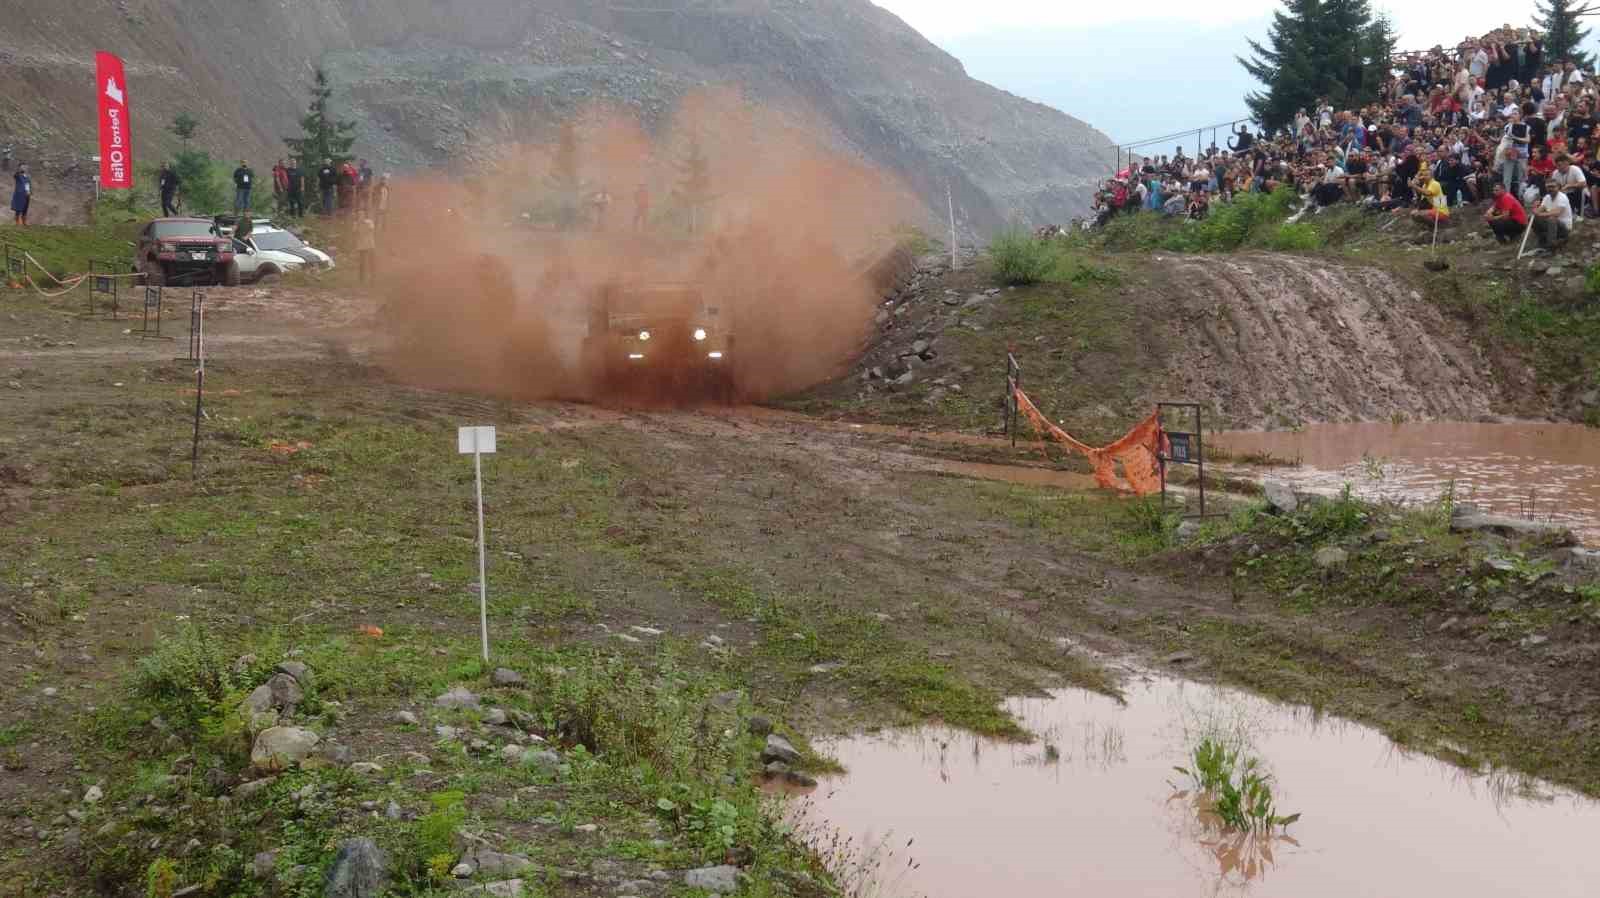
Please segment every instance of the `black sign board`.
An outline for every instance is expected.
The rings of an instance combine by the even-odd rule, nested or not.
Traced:
[[[1176,463],[1195,464],[1193,434],[1182,432],[1167,432],[1166,435],[1170,445],[1168,460]]]
[[[97,276],[94,279],[94,291],[101,293],[113,293],[113,282],[111,277]]]

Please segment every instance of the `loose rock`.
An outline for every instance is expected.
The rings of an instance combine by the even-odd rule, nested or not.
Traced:
[[[463,686],[457,686],[435,698],[435,706],[445,708],[477,708],[480,704],[480,698]]]
[[[324,898],[379,898],[388,884],[388,858],[370,838],[355,838],[344,842],[326,876],[323,889]]]
[[[751,734],[760,737],[768,736],[773,730],[773,722],[766,716],[757,714],[750,717],[747,723],[747,728]]]
[[[798,763],[802,757],[799,751],[787,740],[781,736],[774,733],[769,733],[766,738],[765,745],[761,754],[761,761],[765,763],[777,761],[792,765]]]
[[[688,870],[683,874],[684,882],[689,887],[702,889],[715,894],[729,894],[738,889],[739,869],[729,864]]]
[[[1326,570],[1338,568],[1344,566],[1348,561],[1349,556],[1347,551],[1341,548],[1333,546],[1327,546],[1318,550],[1313,557],[1314,563],[1320,568]]]
[[[1282,481],[1269,479],[1262,482],[1263,493],[1269,505],[1274,511],[1284,514],[1292,514],[1299,508],[1299,501],[1292,487]]]
[[[317,734],[309,730],[296,727],[279,726],[262,731],[256,738],[252,748],[251,761],[255,768],[264,772],[279,772],[289,769],[309,757],[315,749],[319,741]]]
[[[517,672],[508,668],[501,667],[495,669],[491,676],[491,682],[496,686],[519,686],[524,684],[524,678]]]

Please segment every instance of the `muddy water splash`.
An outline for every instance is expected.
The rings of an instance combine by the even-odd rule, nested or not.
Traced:
[[[1128,686],[1126,704],[1078,689],[1010,703],[1011,711],[1041,739],[1030,745],[1004,744],[937,727],[823,744],[850,772],[819,787],[801,811],[810,823],[824,821],[892,859],[874,867],[868,893],[888,896],[1054,898],[1061,895],[1132,896],[1242,895],[1347,898],[1358,895],[1591,896],[1600,871],[1592,840],[1600,825],[1600,804],[1514,776],[1476,774],[1403,750],[1369,728],[1218,687],[1150,676]],[[1200,733],[1219,733],[1245,741],[1270,769],[1280,813],[1303,813],[1284,835],[1246,839],[1225,834],[1198,812],[1174,766],[1186,763],[1189,747]]]
[[[629,113],[601,106],[587,111],[555,141],[506,147],[495,166],[466,184],[444,177],[417,177],[399,184],[381,243],[405,250],[385,257],[380,289],[386,304],[378,323],[391,344],[379,359],[399,377],[421,385],[522,398],[615,399],[605,363],[619,357],[604,341],[608,318],[600,297],[619,288],[673,285],[684,300],[658,313],[679,319],[702,315],[720,340],[717,368],[730,369],[743,397],[752,400],[795,390],[839,374],[867,336],[883,285],[876,282],[896,225],[923,214],[911,195],[885,173],[824,143],[803,112],[758,108],[733,93],[707,89],[684,98],[656,131],[648,131]],[[670,378],[647,367],[639,379],[665,384]]]
[[[1414,502],[1436,500],[1449,488],[1457,499],[1495,512],[1555,522],[1571,527],[1588,542],[1600,541],[1600,430],[1567,424],[1530,423],[1508,424],[1443,423],[1385,424],[1317,424],[1296,432],[1237,432],[1217,434],[1207,438],[1237,456],[1246,453],[1268,453],[1280,459],[1300,462],[1299,466],[1272,469],[1269,475],[1310,491],[1335,494],[1348,483],[1355,494],[1365,498]]]

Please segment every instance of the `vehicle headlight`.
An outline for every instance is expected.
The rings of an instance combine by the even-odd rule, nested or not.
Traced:
[[[696,341],[703,341],[707,339],[707,332],[702,328],[698,328],[693,331],[692,337]]]
[[[647,330],[641,330],[638,335],[638,339],[641,341],[648,341],[651,336],[650,332]]]

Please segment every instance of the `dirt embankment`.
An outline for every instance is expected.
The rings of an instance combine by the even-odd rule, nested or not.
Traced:
[[[1252,426],[1282,426],[1324,421],[1365,421],[1397,418],[1472,420],[1494,413],[1502,398],[1485,355],[1459,323],[1449,320],[1412,288],[1377,268],[1340,265],[1307,257],[1261,254],[1227,258],[1181,257],[1156,259],[1156,271],[1169,282],[1165,294],[1173,300],[1167,322],[1176,340],[1172,360],[1166,368],[1168,383],[1188,383],[1191,392],[1226,418]]]
[[[1279,428],[1321,422],[1412,420],[1477,420],[1501,414],[1541,414],[1527,386],[1534,379],[1518,363],[1492,360],[1464,323],[1449,316],[1411,285],[1380,268],[1305,256],[1261,253],[1226,256],[1116,256],[1093,259],[1094,273],[1069,283],[998,289],[980,259],[952,272],[930,257],[909,287],[887,293],[877,318],[878,330],[850,376],[797,399],[808,411],[974,430],[996,427],[1005,353],[1012,350],[1023,365],[1025,388],[1051,416],[1091,438],[1114,435],[1159,400],[1195,400],[1205,405],[1208,427]]]

